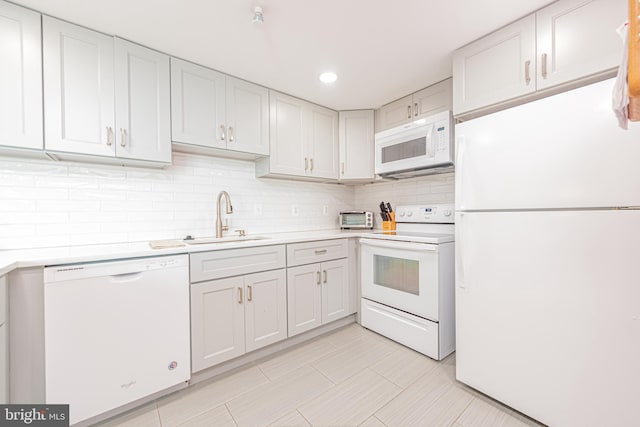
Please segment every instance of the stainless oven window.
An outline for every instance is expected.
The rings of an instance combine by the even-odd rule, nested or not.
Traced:
[[[380,255],[374,255],[374,284],[414,295],[419,295],[419,261]]]
[[[383,164],[396,161],[418,157],[426,155],[426,136],[408,141],[388,146],[389,147],[383,147],[381,151],[381,160]]]

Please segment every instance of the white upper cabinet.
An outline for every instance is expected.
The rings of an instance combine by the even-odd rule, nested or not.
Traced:
[[[41,16],[37,13],[0,0],[0,56],[2,60],[0,67],[0,146],[39,149],[43,149],[42,81],[41,48]]]
[[[339,146],[338,141],[338,112],[313,104],[309,104],[310,132],[309,137],[307,142],[308,146],[307,151],[310,163],[309,168],[309,174],[315,177],[331,179],[338,179],[338,173]]]
[[[43,51],[45,118],[45,149],[53,152],[100,156],[146,162],[171,163],[169,68],[169,56],[126,41],[109,36],[45,16],[43,20]]]
[[[270,172],[291,175],[305,175],[309,167],[309,163],[306,151],[307,115],[305,109],[306,102],[271,90],[270,95]],[[260,163],[264,162],[268,159],[262,159]]]
[[[620,64],[623,46],[615,30],[627,19],[626,0],[561,0],[458,50],[453,55],[454,97],[454,115],[459,115],[554,87],[580,79],[613,70]]]
[[[456,51],[453,57],[453,73],[454,77],[453,96],[453,105],[454,113],[458,114],[530,93],[536,91],[535,78],[535,61],[536,55],[535,46],[536,40],[535,15],[531,15]]]
[[[163,54],[124,40],[115,38],[115,89],[117,134],[116,155],[120,158],[124,158],[171,163],[170,90],[169,56]]]
[[[43,16],[44,103],[45,109],[45,146],[47,150],[105,156],[115,156],[115,149],[114,45],[112,37],[52,18]]]
[[[411,122],[434,114],[440,112],[452,109],[452,79],[450,78],[383,106],[377,111],[376,124],[376,131],[380,131],[403,125]]]
[[[259,160],[256,164],[256,173],[258,177],[264,176],[293,178],[298,177],[309,180],[333,180],[338,178],[338,161],[339,155],[338,132],[338,112],[286,95],[270,90],[270,157]]]
[[[412,95],[410,95],[380,107],[378,111],[378,116],[376,126],[376,131],[380,131],[402,125],[410,122],[413,115],[413,102]]]
[[[537,89],[539,90],[616,67],[620,64],[622,49],[622,42],[616,31],[617,27],[627,20],[627,0],[565,0],[553,4],[536,13],[537,29],[538,70]]]
[[[268,89],[215,71],[192,63],[171,58],[171,84],[172,138],[174,142],[251,154],[259,156],[269,155],[269,94]]]
[[[375,145],[374,136],[374,110],[357,110],[355,111],[343,111],[339,112],[339,135],[340,157],[340,181],[369,181],[374,179],[374,149]]]
[[[227,149],[266,156],[269,155],[269,89],[226,75],[226,120],[228,137]]]
[[[226,121],[225,110],[225,78],[223,74],[207,68],[171,57],[171,104],[172,140],[176,142],[188,143],[205,147],[226,148],[226,136],[224,130],[224,125]]]

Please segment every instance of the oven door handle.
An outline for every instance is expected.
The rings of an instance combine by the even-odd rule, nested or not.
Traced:
[[[422,243],[418,243],[402,241],[386,240],[380,239],[360,238],[360,244],[363,245],[374,247],[393,249],[437,252],[438,248],[436,244]]]

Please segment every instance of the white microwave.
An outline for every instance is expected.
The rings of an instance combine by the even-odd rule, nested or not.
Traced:
[[[449,171],[453,169],[454,154],[452,116],[451,111],[445,111],[428,117],[414,121],[408,124],[383,131],[375,134],[375,173],[384,177],[401,178]]]

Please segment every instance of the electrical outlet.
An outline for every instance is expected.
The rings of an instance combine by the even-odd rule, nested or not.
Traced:
[[[322,210],[322,212],[323,216],[327,216],[329,213],[329,209],[328,205],[323,205]]]
[[[299,207],[296,205],[291,205],[291,215],[295,217],[299,216]]]
[[[254,204],[254,216],[262,216],[263,212],[263,208],[261,204]]]

